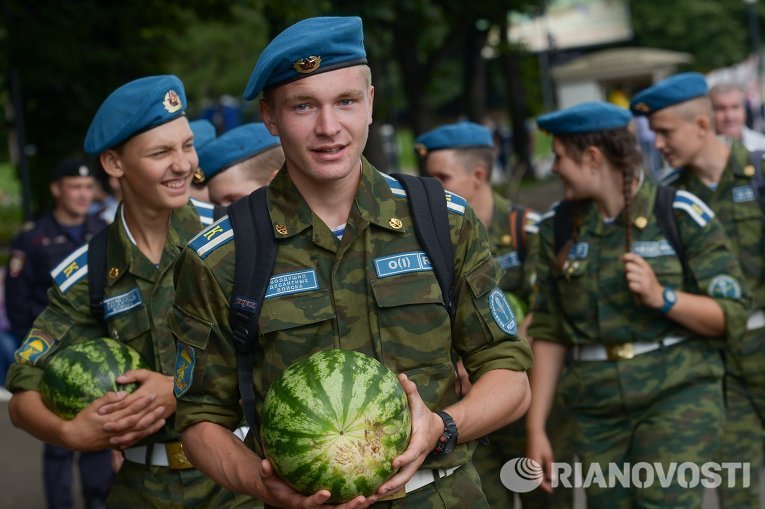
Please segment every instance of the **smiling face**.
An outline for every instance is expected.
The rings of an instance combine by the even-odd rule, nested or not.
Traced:
[[[586,154],[582,154],[578,157],[574,157],[566,148],[563,142],[558,138],[554,136],[552,144],[552,150],[555,156],[554,162],[552,168],[552,172],[559,175],[564,185],[564,198],[568,200],[575,200],[590,199],[595,196],[594,187],[595,183],[591,166],[588,163],[589,159]]]
[[[374,90],[370,83],[368,67],[354,66],[326,72],[298,80],[278,87],[268,93],[268,99],[261,101],[261,114],[271,134],[279,136],[286,158],[286,167],[293,181],[299,187],[321,186],[348,178],[356,178],[360,165],[360,158],[368,137],[368,128],[372,121],[372,109]]]
[[[193,134],[185,117],[181,117],[139,134],[127,140],[120,148],[108,150],[101,155],[101,160],[106,172],[119,179],[126,207],[135,206],[158,211],[179,208],[188,202],[190,184],[194,171],[198,165],[198,159],[193,143]]]
[[[737,90],[730,90],[717,92],[710,95],[714,112],[716,129],[718,133],[735,139],[740,139],[743,127],[744,127],[746,114],[743,103],[743,94]]]
[[[689,102],[665,108],[653,113],[649,118],[649,124],[655,135],[654,145],[671,167],[678,168],[692,163],[708,141],[711,123],[708,113],[702,109],[704,105],[700,103],[689,101]]]
[[[59,212],[70,218],[81,219],[85,217],[91,204],[92,204],[95,194],[95,179],[89,176],[85,177],[73,176],[58,179],[50,184],[50,190],[55,200],[55,205]]]

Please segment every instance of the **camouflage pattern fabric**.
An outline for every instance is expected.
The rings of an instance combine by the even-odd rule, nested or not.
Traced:
[[[203,508],[248,509],[263,508],[263,503],[250,497],[221,489],[202,473],[195,469],[181,470],[173,470],[162,467],[150,467],[126,461],[119,472],[121,482],[113,486],[106,504],[109,509],[134,509],[138,508],[173,509],[199,509]]]
[[[504,273],[490,254],[486,234],[473,211],[461,197],[446,192],[452,238],[455,249],[455,291],[456,311],[453,325],[444,306],[437,280],[415,237],[408,204],[401,186],[363,160],[361,182],[341,241],[309,208],[285,171],[280,171],[268,189],[268,201],[278,245],[276,264],[259,319],[260,343],[255,355],[254,384],[259,397],[258,412],[270,384],[288,365],[321,349],[338,348],[353,350],[375,357],[396,372],[406,373],[417,385],[421,397],[431,410],[443,408],[456,401],[451,348],[460,356],[473,381],[491,369],[527,370],[531,363],[530,347],[514,333],[513,325],[492,312],[489,297],[502,293],[497,287]],[[177,413],[176,426],[179,431],[200,421],[211,421],[233,430],[243,419],[237,382],[235,349],[230,339],[229,308],[234,276],[234,243],[228,217],[224,217],[193,239],[176,266],[176,302],[167,322],[191,360],[176,376]],[[450,455],[428,458],[422,468],[446,468],[469,463],[473,444],[459,444]]]
[[[569,253],[565,271],[557,268],[555,261],[553,223],[554,209],[543,217],[540,232],[540,262],[533,306],[534,318],[529,330],[529,336],[571,346],[596,344],[611,345],[633,342],[653,342],[670,336],[688,338],[681,343],[640,355],[630,360],[574,362],[561,381],[560,393],[577,422],[576,452],[585,463],[598,462],[605,469],[608,462],[630,462],[713,461],[724,419],[722,396],[723,365],[717,347],[725,343],[725,338],[700,338],[656,310],[638,304],[627,284],[619,257],[623,253],[626,233],[624,212],[612,222],[605,223],[592,202],[581,204],[579,237]],[[721,306],[726,318],[726,338],[736,338],[743,331],[748,303],[741,287],[742,273],[722,226],[695,196],[680,194],[676,199],[675,218],[685,249],[687,274],[652,215],[657,185],[646,179],[633,199],[633,236],[632,251],[644,257],[652,266],[661,284],[689,292],[711,296]],[[634,503],[658,507],[700,507],[702,492],[673,486],[665,490],[641,489],[616,494],[618,490],[588,490],[588,507],[634,507]]]
[[[752,485],[748,488],[736,487],[732,488],[722,487],[718,489],[723,508],[759,507],[759,473],[763,458],[763,417],[765,413],[765,378],[762,374],[765,363],[765,329],[760,325],[735,338],[728,346],[726,357],[726,375],[727,427],[720,450],[720,461],[750,461],[752,470]],[[745,277],[744,282],[751,297],[752,311],[765,309],[765,258],[763,254],[763,214],[751,184],[753,167],[749,163],[749,154],[740,142],[733,142],[728,162],[716,189],[711,189],[704,184],[689,170],[677,170],[664,179],[668,185],[689,191],[701,198],[715,213],[727,232]],[[753,430],[748,424],[759,422]]]
[[[137,351],[153,369],[166,375],[173,375],[176,361],[176,348],[172,334],[165,324],[165,318],[172,304],[175,290],[172,279],[174,262],[188,240],[202,228],[196,206],[187,205],[173,212],[167,238],[159,267],[146,258],[131,241],[122,219],[122,204],[114,222],[109,227],[104,305],[106,322],[91,315],[87,268],[87,245],[76,251],[53,272],[54,283],[49,292],[50,304],[37,318],[25,341],[16,353],[16,363],[10,367],[6,383],[8,390],[38,390],[44,368],[51,357],[62,347],[82,340],[106,336],[124,342]],[[140,444],[155,444],[179,439],[171,417],[161,430],[142,440]],[[131,470],[122,468],[113,482],[113,490],[120,490],[125,473]],[[206,478],[200,483],[206,483],[211,492],[222,489]],[[170,472],[169,468],[155,467]],[[165,491],[175,488],[164,486]]]

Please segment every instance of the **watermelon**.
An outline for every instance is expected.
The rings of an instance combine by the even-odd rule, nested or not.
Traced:
[[[124,344],[109,338],[98,338],[75,343],[59,350],[49,361],[44,369],[40,391],[44,402],[49,409],[63,419],[70,420],[93,401],[109,392],[124,391],[129,393],[137,389],[138,383],[118,384],[114,379],[129,370],[149,367],[135,350]]]
[[[407,448],[411,431],[411,419],[407,398],[395,374],[375,359],[358,352],[333,349],[319,352],[288,367],[270,387],[265,399],[261,436],[266,455],[281,478],[299,492],[310,495],[324,488],[332,493],[328,503],[341,503],[360,495],[371,495],[396,472],[391,461]]]
[[[520,324],[526,316],[527,312],[527,306],[525,302],[514,294],[510,292],[504,292],[506,298],[516,319],[516,323]]]

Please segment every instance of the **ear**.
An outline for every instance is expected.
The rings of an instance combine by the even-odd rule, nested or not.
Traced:
[[[473,168],[472,173],[477,186],[487,182],[488,176],[488,170],[482,165],[478,165]]]
[[[368,125],[372,125],[371,124],[373,120],[373,113],[374,93],[375,91],[374,86],[370,85],[369,90],[369,110]]]
[[[278,128],[275,122],[275,116],[273,111],[265,100],[261,99],[259,103],[260,114],[262,119],[264,123],[271,135],[275,136],[279,136]]]
[[[115,150],[109,149],[100,154],[100,162],[105,172],[111,177],[118,179],[124,176],[124,169],[122,160],[119,154]]]
[[[53,181],[49,183],[49,189],[51,194],[55,199],[59,199],[61,192],[60,188],[59,181]]]
[[[593,145],[589,145],[591,146],[586,147],[582,155],[583,162],[588,164],[592,169],[599,168],[603,165],[604,159],[603,154],[599,148]]]
[[[711,120],[709,116],[705,115],[698,115],[695,120],[695,124],[696,124],[700,131],[700,136],[703,137],[710,131],[711,125]]]

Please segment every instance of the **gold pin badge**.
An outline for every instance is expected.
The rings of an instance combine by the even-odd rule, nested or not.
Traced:
[[[205,181],[205,177],[204,173],[201,168],[197,168],[191,181],[195,184],[201,184]]]
[[[645,103],[639,103],[634,106],[635,110],[647,113],[651,111],[651,110],[650,106]]]
[[[401,229],[403,225],[402,221],[399,219],[394,217],[389,220],[389,226],[395,229]]]
[[[116,267],[111,267],[108,274],[110,279],[114,279],[118,277],[120,273],[119,269]]]
[[[414,149],[418,156],[422,159],[426,157],[428,153],[428,149],[425,145],[421,143],[417,143],[414,147]]]
[[[647,218],[643,217],[644,216],[640,216],[635,219],[634,224],[636,227],[642,230],[643,229],[647,226],[648,222]]]
[[[284,225],[280,224],[276,224],[275,227],[276,232],[281,235],[287,235],[288,233],[288,228]]]
[[[321,56],[310,56],[305,58],[297,60],[293,63],[293,67],[298,73],[305,74],[309,74],[315,71],[320,68],[321,62]]]
[[[166,110],[170,113],[174,113],[182,108],[182,103],[180,98],[177,93],[173,90],[169,90],[164,97],[163,105]]]
[[[505,246],[507,246],[511,245],[512,241],[512,239],[511,235],[507,234],[506,234],[502,236],[501,240],[501,244]]]
[[[754,175],[755,173],[755,169],[753,165],[748,165],[744,167],[743,171],[745,176],[750,177]]]

